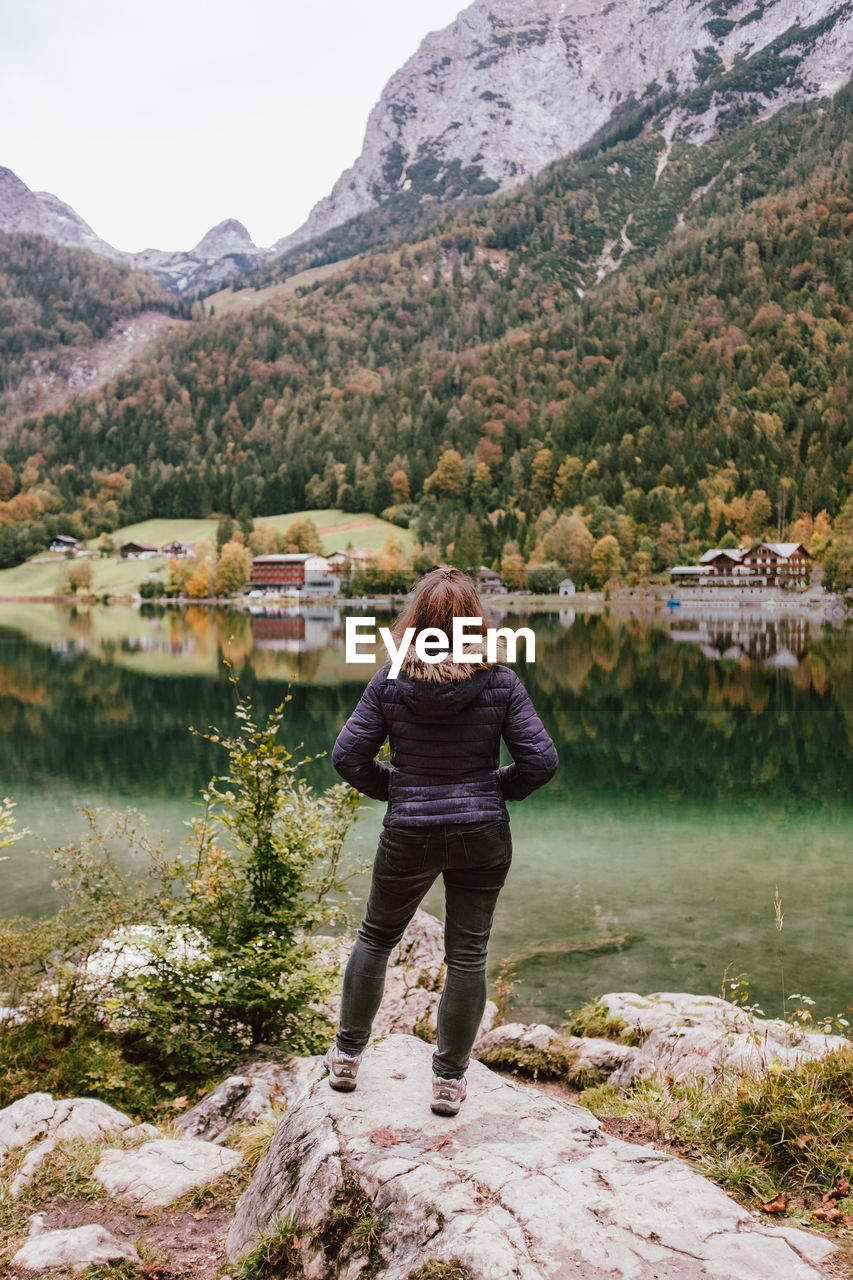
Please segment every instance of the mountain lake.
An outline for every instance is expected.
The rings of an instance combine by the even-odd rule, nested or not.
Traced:
[[[850,865],[853,837],[853,635],[797,609],[684,607],[670,612],[636,607],[593,613],[573,610],[503,617],[502,625],[533,627],[537,640],[536,661],[517,667],[560,753],[559,773],[547,788],[511,807],[515,862],[495,916],[490,976],[505,970],[514,982],[513,1016],[556,1023],[591,997],[614,990],[720,993],[723,981],[747,974],[750,1000],[775,1017],[793,992],[813,998],[815,1017],[848,1014],[853,1001],[853,931],[850,927]],[[0,617],[0,793],[16,800],[18,824],[32,829],[0,867],[3,914],[38,915],[56,907],[55,868],[44,852],[82,837],[88,808],[133,809],[143,816],[149,836],[176,850],[207,779],[225,765],[222,750],[189,729],[232,731],[235,693],[224,658],[238,676],[240,690],[263,716],[291,692],[283,728],[286,746],[327,753],[372,670],[344,663],[342,610],[329,606],[269,610],[92,608],[4,603]],[[346,844],[355,924],[380,823],[383,807],[367,800]],[[306,777],[318,788],[338,780],[327,755],[306,766]],[[118,846],[115,853],[134,874],[144,870],[140,856]],[[441,915],[441,887],[432,889],[423,905]],[[774,903],[777,888],[783,915],[779,930]]]

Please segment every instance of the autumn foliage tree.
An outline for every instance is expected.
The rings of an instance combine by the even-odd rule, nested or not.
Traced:
[[[244,589],[249,581],[251,574],[252,557],[248,548],[241,542],[231,540],[223,546],[215,567],[214,588],[217,596],[233,595]]]

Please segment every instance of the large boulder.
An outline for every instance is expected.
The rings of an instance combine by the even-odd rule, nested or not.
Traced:
[[[0,1111],[0,1161],[12,1150],[27,1145],[36,1138],[46,1133],[55,1113],[57,1104],[51,1094],[41,1092],[37,1092],[20,1099]]]
[[[138,1211],[148,1211],[169,1205],[194,1188],[216,1181],[241,1163],[242,1157],[239,1153],[209,1142],[186,1138],[182,1139],[154,1139],[131,1151],[112,1149],[103,1152],[93,1175],[106,1191]]]
[[[762,1072],[776,1065],[787,1065],[821,1057],[835,1049],[850,1046],[846,1037],[805,1032],[781,1020],[760,1018],[741,1007],[718,997],[666,992],[643,996],[631,992],[608,993],[599,999],[611,1016],[621,1018],[641,1035],[643,1052],[651,1059],[660,1073],[678,1079],[702,1078],[712,1081],[726,1070]]]
[[[275,1102],[288,1106],[323,1074],[323,1058],[318,1056],[304,1058],[292,1057],[283,1061],[248,1061],[237,1074],[229,1076],[203,1097],[201,1101],[175,1121],[175,1126],[187,1137],[199,1138],[210,1142],[223,1143],[236,1126],[273,1118]]]
[[[355,1093],[339,1094],[320,1081],[289,1109],[239,1206],[225,1247],[235,1261],[289,1218],[289,1252],[312,1280],[350,1280],[369,1266],[381,1280],[402,1280],[428,1260],[459,1261],[479,1280],[562,1280],[577,1275],[590,1280],[730,1280],[819,1280],[821,1262],[834,1246],[797,1229],[766,1226],[681,1161],[608,1136],[591,1113],[502,1078],[475,1061],[468,1070],[469,1096],[457,1118],[436,1117],[430,1112],[431,1049],[417,1038],[394,1034],[366,1052]]]

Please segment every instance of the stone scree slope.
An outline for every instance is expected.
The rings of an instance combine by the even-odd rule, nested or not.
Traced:
[[[764,1224],[679,1160],[608,1136],[591,1113],[502,1078],[475,1062],[469,1067],[469,1095],[457,1119],[435,1117],[429,1109],[431,1047],[413,1037],[393,1034],[366,1053],[355,1094],[337,1094],[320,1080],[282,1118],[271,1147],[239,1204],[226,1246],[230,1259],[239,1259],[288,1215],[307,1228],[297,1239],[305,1275],[315,1280],[355,1280],[367,1261],[355,1229],[342,1240],[339,1214],[354,1223],[369,1200],[379,1221],[380,1280],[402,1280],[428,1259],[460,1260],[478,1280],[605,1280],[816,1280],[833,1244],[807,1232]]]

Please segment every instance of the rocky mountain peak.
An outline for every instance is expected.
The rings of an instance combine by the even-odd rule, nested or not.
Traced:
[[[486,193],[522,182],[553,161],[575,151],[616,116],[662,107],[743,63],[745,78],[740,99],[767,113],[791,101],[833,93],[853,75],[853,18],[850,5],[836,0],[625,0],[474,0],[446,29],[428,35],[412,58],[391,78],[368,120],[362,154],[315,207],[303,227],[274,246],[279,252],[317,236],[401,192],[425,200]],[[784,73],[781,80],[773,74],[749,75],[749,60],[755,56]]]
[[[198,243],[191,252],[202,257],[218,258],[231,254],[255,254],[257,249],[246,227],[236,219],[226,219],[209,230]]]
[[[34,192],[8,168],[0,167],[0,234],[18,232],[41,235],[69,246],[88,249],[104,257],[118,259],[122,257],[120,252],[98,237],[88,223],[67,204],[50,192]]]
[[[0,166],[0,234],[19,232],[41,235],[60,244],[89,250],[99,255],[151,273],[164,287],[177,294],[205,293],[216,289],[243,269],[244,263],[236,260],[250,256],[263,257],[266,251],[255,246],[245,226],[235,219],[227,219],[211,229],[191,251],[164,251],[150,248],[137,254],[118,250],[100,238],[83,218],[68,204],[49,192],[34,192],[10,169]]]

